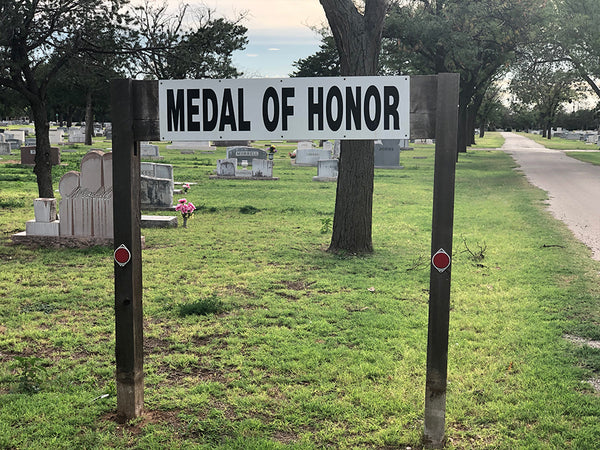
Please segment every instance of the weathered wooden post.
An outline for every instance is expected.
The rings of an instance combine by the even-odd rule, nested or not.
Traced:
[[[425,446],[432,448],[442,448],[445,437],[445,422],[447,375],[449,319],[454,202],[455,172],[458,132],[458,108],[459,74],[439,74],[437,80],[436,128],[435,135],[436,140],[431,249],[432,261],[430,275],[430,288],[427,359],[424,436]]]
[[[115,345],[117,401],[117,415],[122,419],[129,419],[139,416],[143,410],[143,338],[141,241],[140,224],[140,162],[139,141],[158,138],[158,113],[157,86],[156,82],[125,80],[113,80],[111,84],[111,104],[113,120],[113,136],[112,140],[113,162],[113,215],[114,225],[115,321],[116,341]]]

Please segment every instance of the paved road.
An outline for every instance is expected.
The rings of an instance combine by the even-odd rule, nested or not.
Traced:
[[[530,139],[511,133],[502,133],[505,142],[501,149],[511,155],[524,173],[530,183],[542,189],[548,193],[550,201],[549,209],[554,216],[564,222],[579,240],[591,248],[593,258],[600,261],[600,167],[578,161],[569,157],[562,151],[548,149]]]

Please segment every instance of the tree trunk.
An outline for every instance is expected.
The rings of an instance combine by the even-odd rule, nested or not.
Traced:
[[[34,119],[34,123],[36,138],[36,148],[34,172],[36,174],[38,187],[38,194],[40,198],[54,198],[54,193],[52,183],[52,167],[50,155],[49,124],[47,118],[47,107],[44,100],[31,101],[31,106]]]
[[[85,129],[85,145],[92,145],[92,140],[94,127],[93,120],[92,95],[91,90],[87,92],[86,98]]]
[[[372,140],[354,141],[342,141],[339,165],[335,210],[332,237],[328,252],[347,252],[353,254],[369,253],[373,251],[372,238],[372,208],[374,165],[374,149]],[[386,11],[386,0],[365,0],[364,15],[358,11],[352,0],[320,0],[328,20],[340,57],[341,76],[365,76],[376,75],[384,20]]]
[[[328,251],[337,252],[342,250],[355,254],[369,253],[373,251],[372,236],[372,217],[374,164],[374,146],[373,141],[342,141],[338,175],[335,211],[331,244]]]

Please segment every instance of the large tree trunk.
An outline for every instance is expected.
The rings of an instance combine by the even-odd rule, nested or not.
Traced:
[[[52,167],[50,155],[49,124],[47,118],[47,107],[45,101],[40,99],[31,102],[36,138],[36,150],[34,172],[36,174],[38,187],[38,194],[40,198],[54,198],[54,193],[52,183]]]
[[[87,92],[86,98],[85,129],[85,145],[92,145],[92,140],[94,128],[93,119],[92,94],[91,90]]]
[[[373,141],[342,141],[339,168],[333,231],[329,251],[334,252],[344,251],[353,254],[369,253],[373,251],[372,238],[372,206],[374,167]],[[386,0],[365,0],[364,15],[358,11],[352,0],[320,0],[323,7],[333,34],[340,57],[341,75],[346,76],[363,76],[376,75],[384,20],[386,11]]]
[[[353,140],[342,142],[339,166],[334,220],[332,238],[329,251],[338,251],[342,250],[358,254],[369,253],[373,251],[372,236],[372,213],[374,169],[374,146],[373,141],[362,141]]]

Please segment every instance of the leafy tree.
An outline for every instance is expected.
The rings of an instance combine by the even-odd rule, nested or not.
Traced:
[[[598,97],[600,97],[600,86],[598,82],[600,78],[600,35],[598,31],[600,27],[600,2],[596,0],[554,0],[552,4],[556,19],[549,42],[561,49],[565,56],[585,82],[591,87]]]
[[[372,252],[372,212],[374,165],[374,154],[373,141],[344,140],[341,144],[335,211],[332,236],[329,251],[334,252],[342,251],[359,254]],[[362,76],[375,75],[377,72],[382,33],[387,6],[385,0],[365,0],[364,7],[359,9],[352,0],[319,0],[323,7],[333,35],[340,58],[340,75],[345,76]]]
[[[318,51],[314,54],[296,61],[292,65],[297,69],[290,75],[293,77],[315,77],[340,76],[340,65],[339,56],[333,36],[328,35],[324,35]]]
[[[560,63],[544,62],[537,61],[541,53],[534,52],[531,54],[522,56],[519,64],[515,66],[514,75],[510,85],[510,90],[521,103],[532,107],[538,112],[539,122],[543,128],[545,136],[550,140],[552,133],[552,128],[563,103],[576,98],[577,93],[574,87],[577,75]]]
[[[410,66],[422,73],[460,72],[459,126],[463,132],[459,133],[459,150],[464,151],[469,143],[465,137],[473,136],[474,118],[494,75],[510,61],[517,46],[529,40],[529,31],[541,23],[540,7],[545,0],[485,0],[475,1],[453,0],[407,0],[396,3],[388,18],[384,35],[398,40],[397,50],[401,55],[400,60],[410,61]]]
[[[127,0],[44,0],[28,1],[0,0],[0,85],[7,87],[24,96],[29,103],[34,121],[37,147],[34,171],[37,177],[39,196],[51,198],[54,194],[52,183],[52,167],[50,159],[50,151],[48,113],[48,88],[70,59],[81,52],[86,45],[86,41],[92,41],[97,37],[89,34],[121,20],[123,16],[119,12]]]
[[[170,13],[167,1],[154,7],[155,2],[147,1],[134,9],[136,35],[138,43],[135,54],[138,73],[147,77],[162,79],[205,78],[235,78],[242,75],[232,64],[232,55],[234,51],[244,49],[247,43],[246,28],[239,23],[243,16],[234,21],[221,18],[213,18],[213,12],[207,8],[191,8],[185,4],[180,4],[176,12]]]

